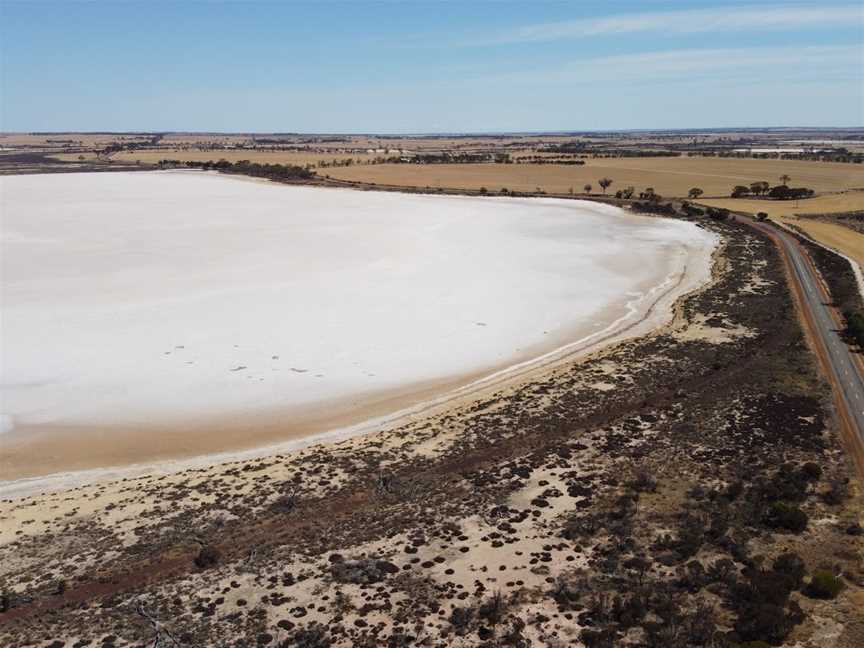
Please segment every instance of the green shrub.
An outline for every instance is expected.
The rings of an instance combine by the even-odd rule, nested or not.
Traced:
[[[740,613],[735,623],[735,630],[740,637],[748,641],[768,641],[779,645],[792,630],[794,623],[783,607],[769,603],[761,603],[748,608]]]
[[[813,575],[810,582],[805,591],[808,596],[819,599],[834,599],[845,587],[843,580],[837,577],[829,570],[817,570]]]
[[[799,507],[783,502],[774,502],[767,509],[764,520],[767,525],[772,528],[785,530],[797,533],[803,532],[806,528],[808,523],[808,516]]]
[[[796,590],[801,587],[805,573],[805,566],[803,560],[796,554],[791,552],[782,554],[775,559],[773,566],[773,571],[779,576],[784,579],[787,586],[790,590]]]

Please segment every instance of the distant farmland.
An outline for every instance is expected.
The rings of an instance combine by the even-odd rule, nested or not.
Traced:
[[[779,177],[785,174],[791,177],[790,186],[805,186],[820,192],[834,192],[854,188],[864,188],[864,165],[809,161],[695,157],[674,157],[670,158],[588,158],[583,166],[511,164],[442,164],[424,165],[402,164],[363,165],[331,169],[325,171],[332,177],[346,180],[415,187],[447,187],[473,189],[484,187],[493,194],[504,188],[520,191],[534,191],[538,188],[549,193],[566,193],[571,189],[580,194],[585,184],[592,184],[594,193],[599,193],[598,179],[607,177],[614,181],[610,191],[633,185],[637,192],[650,187],[663,196],[686,196],[691,187],[700,187],[707,196],[727,197],[734,185],[746,185],[762,180],[779,185]]]
[[[320,162],[330,163],[335,160],[342,161],[350,159],[355,161],[373,159],[376,155],[364,153],[346,153],[338,151],[327,153],[303,151],[253,150],[246,149],[224,150],[168,149],[130,151],[122,151],[112,155],[110,159],[129,162],[156,163],[164,159],[187,161],[216,161],[223,159],[233,162],[248,160],[259,163],[303,165],[309,164],[316,165]],[[61,154],[54,156],[62,160],[77,160],[77,154]]]

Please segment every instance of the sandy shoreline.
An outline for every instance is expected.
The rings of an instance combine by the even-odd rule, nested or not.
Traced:
[[[679,258],[669,264],[670,271],[662,282],[641,281],[638,297],[631,296],[608,306],[597,319],[609,323],[599,330],[584,324],[550,332],[547,338],[493,365],[441,379],[410,383],[395,389],[374,390],[344,398],[278,410],[246,411],[231,421],[218,417],[183,426],[99,426],[23,429],[2,435],[4,450],[0,473],[9,478],[0,483],[0,497],[18,497],[37,492],[59,490],[95,481],[148,474],[170,473],[190,467],[259,456],[300,448],[317,442],[338,440],[394,425],[444,409],[488,391],[525,380],[561,360],[587,355],[616,340],[642,335],[660,327],[671,319],[673,304],[678,298],[705,283],[710,276],[710,250],[704,246],[679,244],[676,253]],[[682,261],[686,266],[682,269],[673,267]]]

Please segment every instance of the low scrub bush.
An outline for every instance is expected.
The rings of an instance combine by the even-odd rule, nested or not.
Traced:
[[[205,569],[213,566],[217,564],[221,558],[221,554],[215,547],[208,545],[203,545],[200,549],[194,561],[196,566],[201,569]]]
[[[795,533],[801,533],[807,528],[808,520],[806,513],[796,506],[783,502],[774,502],[768,508],[765,514],[764,519],[765,523],[770,527],[775,529],[789,531]]]
[[[823,599],[834,599],[845,588],[845,583],[838,577],[828,570],[818,570],[813,575],[810,582],[806,588],[805,593],[812,598]]]

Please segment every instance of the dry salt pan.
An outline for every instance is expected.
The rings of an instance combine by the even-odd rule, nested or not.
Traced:
[[[252,411],[284,410],[332,400],[362,400],[363,395],[456,376],[495,371],[639,317],[652,291],[673,281],[685,266],[707,278],[714,237],[691,223],[634,216],[616,208],[583,201],[428,196],[285,186],[189,171],[9,176],[2,178],[2,423],[7,431],[59,426],[181,424],[216,417],[228,421]]]

